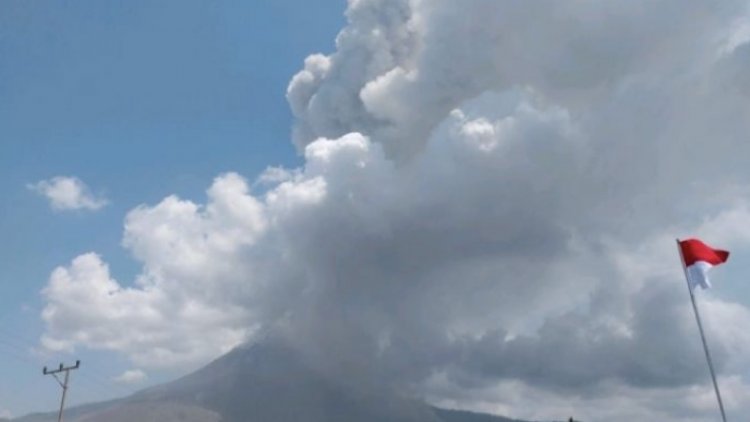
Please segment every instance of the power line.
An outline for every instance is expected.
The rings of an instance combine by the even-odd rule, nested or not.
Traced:
[[[0,334],[4,334],[0,339],[0,354],[5,354],[15,359],[35,367],[40,363],[35,359],[31,359],[26,356],[30,351],[35,351],[37,346],[36,341],[29,338],[7,330],[0,326]],[[95,367],[92,367],[92,362],[87,362],[87,370],[79,374],[79,383],[77,388],[83,388],[88,391],[97,395],[101,395],[103,391],[110,391],[114,390],[117,395],[127,395],[132,394],[132,390],[116,383],[110,376],[106,375]]]

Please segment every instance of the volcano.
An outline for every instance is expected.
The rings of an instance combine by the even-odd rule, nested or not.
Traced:
[[[66,409],[65,422],[330,422],[524,422],[496,416],[435,408],[418,400],[405,398],[398,395],[352,388],[350,383],[338,381],[315,369],[294,349],[275,342],[268,341],[238,347],[199,370],[172,382],[146,389],[125,398]],[[38,413],[16,419],[12,422],[52,422],[57,420],[57,413]]]

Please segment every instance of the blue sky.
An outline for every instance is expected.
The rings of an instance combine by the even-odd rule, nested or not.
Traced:
[[[305,57],[312,52],[332,52],[335,35],[343,24],[344,0],[310,3],[302,0],[111,2],[32,2],[12,0],[0,2],[0,237],[0,354],[0,371],[6,381],[0,384],[0,408],[16,414],[56,407],[58,389],[51,378],[41,376],[41,365],[58,363],[29,352],[42,334],[40,294],[52,269],[87,251],[97,251],[108,261],[115,278],[131,281],[139,268],[120,245],[123,219],[127,211],[142,203],[154,203],[171,193],[200,201],[213,176],[234,170],[252,178],[269,165],[293,166],[300,161],[290,141],[291,117],[284,95],[290,77],[299,70]],[[27,184],[59,175],[75,175],[112,203],[98,212],[55,212],[43,198],[27,189]],[[80,353],[84,369],[74,375],[71,404],[127,393],[130,389],[110,382],[129,365],[112,354]],[[151,375],[150,383],[175,376],[171,373]]]

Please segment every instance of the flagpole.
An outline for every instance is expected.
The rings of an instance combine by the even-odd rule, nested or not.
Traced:
[[[682,250],[679,239],[677,239],[677,247],[680,254],[681,261],[694,313],[701,337],[703,347],[707,361],[719,407],[723,422],[727,422],[726,416],[712,360],[710,352],[707,343],[704,331],[692,287],[691,287],[683,253]]]

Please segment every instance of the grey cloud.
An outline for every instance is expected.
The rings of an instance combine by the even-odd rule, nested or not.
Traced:
[[[480,377],[514,378],[565,391],[572,389],[592,390],[600,388],[600,382],[604,380],[621,381],[636,387],[672,387],[703,382],[707,371],[701,364],[703,353],[695,337],[696,333],[690,310],[684,306],[686,292],[672,284],[663,284],[641,292],[632,299],[631,321],[628,325],[629,330],[624,332],[609,324],[603,316],[580,312],[572,312],[547,321],[533,336],[524,335],[507,340],[505,332],[490,332],[478,340],[464,345],[466,353],[459,368],[470,368]],[[723,349],[716,349],[716,360],[721,371],[726,357]]]

